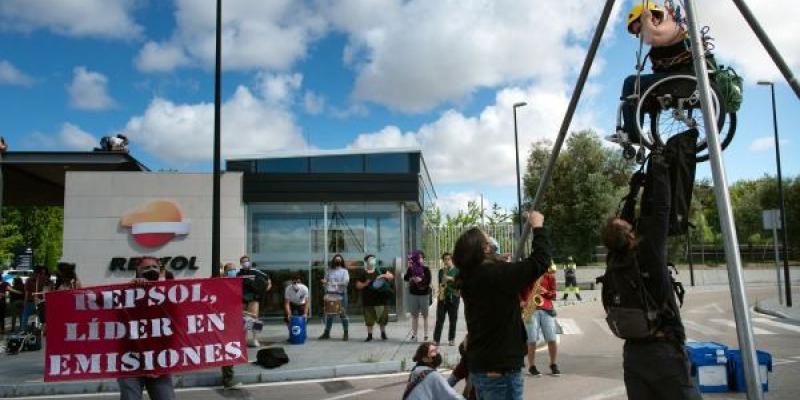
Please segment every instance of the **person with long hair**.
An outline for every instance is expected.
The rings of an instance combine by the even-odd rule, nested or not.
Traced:
[[[417,364],[411,370],[406,388],[403,395],[403,400],[456,399],[456,400],[465,398],[457,393],[444,377],[436,370],[442,364],[442,356],[438,352],[438,346],[430,342],[424,342],[418,347],[412,360]]]
[[[325,291],[323,298],[325,303],[324,307],[325,319],[325,330],[318,340],[325,340],[330,339],[330,332],[332,328],[333,320],[336,315],[340,317],[343,329],[343,341],[347,341],[349,337],[348,331],[349,321],[346,310],[347,308],[347,293],[349,281],[349,273],[342,255],[337,253],[333,257],[322,281]]]
[[[527,219],[533,230],[532,253],[523,261],[506,262],[494,254],[488,235],[478,228],[472,228],[461,235],[455,245],[453,257],[455,264],[459,266],[462,295],[468,332],[467,355],[469,359],[469,378],[474,386],[478,398],[515,400],[523,398],[523,380],[521,372],[527,351],[526,336],[519,305],[519,294],[545,273],[551,262],[549,243],[543,227],[544,217],[541,213],[534,211],[528,214]]]

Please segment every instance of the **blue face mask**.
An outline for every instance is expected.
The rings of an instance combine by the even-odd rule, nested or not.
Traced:
[[[229,277],[236,277],[238,272],[238,271],[234,269],[229,269],[231,270],[226,271],[226,276]]]

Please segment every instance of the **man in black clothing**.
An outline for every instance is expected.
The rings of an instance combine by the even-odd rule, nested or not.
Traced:
[[[689,162],[694,163],[694,145],[697,139],[696,132],[686,132],[672,138],[668,143],[664,154],[652,152],[645,180],[639,221],[635,221],[634,215],[637,188],[628,196],[621,218],[613,218],[603,230],[602,238],[609,251],[609,263],[620,262],[637,262],[646,288],[659,312],[658,328],[650,338],[634,340],[630,339],[625,341],[623,359],[624,379],[629,399],[697,399],[701,398],[689,375],[689,364],[684,348],[685,334],[667,267],[667,239],[670,226],[671,201],[673,197],[670,182],[670,170],[687,170],[682,163]],[[627,257],[632,251],[636,257]],[[690,151],[691,157],[685,157]],[[634,234],[634,223],[637,228]]]
[[[517,262],[506,262],[497,258],[492,252],[488,236],[478,228],[473,228],[461,235],[455,245],[453,259],[460,269],[460,278],[468,333],[467,356],[469,360],[470,377],[479,398],[523,399],[523,381],[521,371],[527,350],[526,337],[519,304],[521,292],[545,272],[551,263],[549,244],[542,227],[544,218],[539,212],[530,212],[528,222],[533,228],[533,251],[527,259]]]

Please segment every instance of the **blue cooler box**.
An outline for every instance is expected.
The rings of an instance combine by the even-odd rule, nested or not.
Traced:
[[[306,337],[306,318],[303,316],[293,316],[290,318],[289,329],[289,344],[304,344]]]
[[[728,363],[729,377],[731,389],[740,392],[745,392],[747,387],[745,377],[742,357],[740,349],[728,350]],[[757,357],[759,368],[759,375],[763,392],[768,392],[768,378],[769,372],[772,372],[772,359],[771,354],[757,349]]]
[[[728,379],[728,367],[727,346],[714,342],[687,342],[685,346],[691,365],[691,375],[700,391],[701,392],[726,392],[729,390]]]

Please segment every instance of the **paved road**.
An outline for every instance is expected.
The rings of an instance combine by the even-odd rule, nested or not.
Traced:
[[[559,362],[562,372],[560,377],[546,376],[535,378],[529,376],[525,378],[526,399],[554,399],[613,400],[626,398],[622,380],[621,361],[622,342],[611,335],[605,326],[598,301],[563,307],[559,311],[559,319],[565,331],[561,338]],[[224,391],[212,388],[193,388],[178,391],[178,398],[196,400],[233,398],[318,400],[359,399],[397,399],[401,397],[407,374],[395,374],[344,379],[273,384],[250,385],[238,391]],[[775,318],[754,314],[755,337],[758,348],[772,353],[775,367],[770,377],[770,390],[767,399],[796,399],[800,384],[800,326],[789,324]],[[737,347],[729,294],[724,288],[690,290],[683,313],[688,335],[693,340],[718,342]],[[772,296],[774,291],[772,287],[759,287],[748,290],[751,305],[757,299]],[[717,394],[703,396],[708,399],[745,399],[743,394]],[[68,395],[59,398],[81,398],[116,399],[117,395]],[[540,352],[537,357],[540,370],[546,369],[546,353]]]

